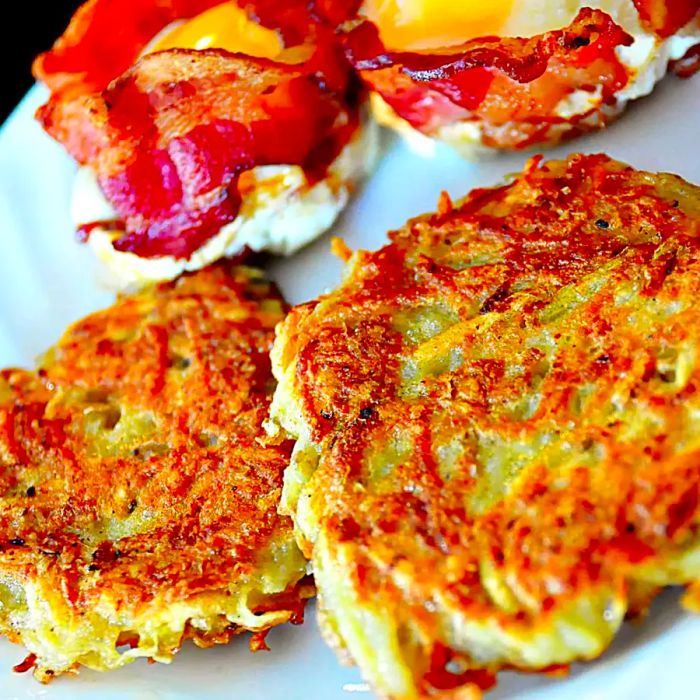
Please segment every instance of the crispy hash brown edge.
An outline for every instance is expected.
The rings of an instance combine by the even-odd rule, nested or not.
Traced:
[[[297,439],[284,487],[281,510],[294,516],[298,542],[313,562],[324,634],[341,655],[354,660],[380,697],[464,697],[492,685],[500,668],[540,671],[564,670],[574,660],[596,658],[606,649],[626,616],[642,614],[662,586],[688,585],[684,603],[698,608],[700,496],[699,394],[697,297],[700,292],[700,189],[673,175],[642,173],[602,155],[572,155],[567,161],[531,162],[523,173],[501,187],[475,190],[455,205],[445,196],[438,212],[409,221],[381,251],[355,253],[338,290],[292,310],[278,330],[272,357],[278,383],[268,428]]]
[[[273,287],[254,269],[221,264],[118,300],[115,305],[75,323],[42,359],[38,371],[4,370],[0,376],[0,630],[31,653],[18,670],[33,670],[42,682],[84,666],[101,671],[119,668],[139,657],[169,663],[186,638],[203,647],[225,642],[244,629],[254,631],[251,649],[263,649],[265,630],[288,621],[302,621],[304,601],[313,593],[304,559],[294,542],[291,519],[277,514],[283,471],[289,460],[290,444],[262,445],[263,425],[274,386],[268,358],[275,324],[283,318],[284,304]]]

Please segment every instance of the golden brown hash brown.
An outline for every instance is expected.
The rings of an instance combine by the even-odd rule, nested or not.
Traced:
[[[272,407],[274,421],[298,439],[282,496],[283,509],[294,515],[298,538],[312,559],[322,607],[322,626],[329,639],[356,663],[382,698],[461,697],[475,687],[489,687],[498,669],[544,670],[597,656],[607,647],[626,615],[643,612],[661,586],[688,584],[687,603],[700,604],[699,484],[700,480],[700,190],[673,175],[638,172],[603,155],[575,155],[562,162],[531,161],[524,173],[501,187],[476,190],[454,206],[445,196],[438,212],[412,220],[380,251],[356,253],[337,291],[293,310],[280,328],[273,352],[273,369],[280,383]]]
[[[117,301],[114,306],[76,323],[42,359],[39,371],[5,370],[0,381],[0,631],[29,649],[28,665],[41,681],[82,665],[103,670],[119,667],[139,656],[168,662],[187,637],[202,646],[225,642],[244,628],[259,632],[302,615],[304,598],[310,595],[304,559],[294,543],[291,520],[276,513],[290,445],[263,448],[259,442],[274,386],[268,359],[275,324],[283,318],[284,304],[269,284],[255,270],[219,265]],[[250,645],[264,647],[261,634]]]

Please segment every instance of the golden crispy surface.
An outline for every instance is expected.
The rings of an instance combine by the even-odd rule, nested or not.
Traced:
[[[700,579],[698,488],[700,481],[700,246],[700,190],[674,176],[642,173],[600,155],[571,157],[567,162],[531,163],[523,174],[505,186],[476,191],[454,206],[445,197],[438,213],[417,218],[391,235],[392,243],[376,253],[357,252],[338,291],[293,310],[279,330],[272,367],[280,382],[273,404],[273,418],[298,440],[285,480],[283,507],[295,516],[299,539],[313,559],[326,634],[352,656],[380,695],[395,698],[456,697],[454,688],[488,687],[500,667],[541,670],[600,655],[628,613],[642,611],[660,586]]]
[[[299,615],[309,588],[300,583],[307,567],[293,541],[291,522],[276,513],[289,446],[263,448],[258,442],[274,385],[268,358],[275,324],[283,317],[283,304],[272,287],[253,270],[219,265],[130,297],[75,324],[44,357],[37,373],[7,369],[0,377],[0,631],[26,646],[36,658],[36,675],[43,680],[81,664],[100,669],[116,668],[140,655],[168,662],[187,636],[202,645],[224,642],[241,629],[260,631]]]

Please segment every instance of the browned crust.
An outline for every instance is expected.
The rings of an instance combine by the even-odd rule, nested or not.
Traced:
[[[567,606],[601,589],[638,615],[659,588],[638,583],[652,572],[661,584],[686,583],[694,576],[672,562],[696,543],[700,518],[700,447],[693,438],[699,393],[700,289],[700,191],[675,176],[638,172],[603,155],[572,156],[565,162],[534,162],[509,185],[475,191],[455,206],[444,200],[439,213],[418,217],[390,235],[392,242],[377,252],[356,254],[347,281],[333,294],[292,310],[279,332],[276,373],[291,378],[287,389],[322,457],[304,492],[301,534],[311,542],[322,532],[325,553],[357,602],[402,629],[421,630],[413,672],[424,691],[446,681],[435,670],[435,657],[453,658],[438,612],[449,610],[468,621],[492,621],[515,634],[544,631]],[[506,605],[484,586],[486,568],[500,578],[511,599]],[[467,658],[468,674],[451,683],[474,681],[473,672],[512,664],[496,661],[486,666]],[[427,310],[437,326],[423,338],[415,315]],[[489,445],[499,445],[506,462],[489,461]]]
[[[38,373],[5,369],[0,378],[0,572],[20,582],[36,582],[58,593],[70,619],[77,621],[106,597],[126,620],[203,594],[235,592],[235,584],[276,565],[266,552],[274,543],[290,543],[291,521],[276,513],[283,471],[288,462],[289,444],[262,447],[262,425],[274,387],[268,356],[275,324],[283,318],[284,304],[270,284],[251,271],[220,264],[135,295],[120,298],[115,305],[74,324],[43,360]],[[289,572],[288,589],[248,599],[253,612],[283,611],[300,621],[309,586],[301,583],[304,566]],[[223,619],[207,632],[187,625],[182,639],[191,637],[201,645],[225,642],[242,628]],[[17,638],[0,614],[3,631]]]

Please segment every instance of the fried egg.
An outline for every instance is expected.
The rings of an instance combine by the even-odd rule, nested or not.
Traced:
[[[448,0],[367,0],[363,7],[363,14],[378,26],[382,40],[388,49],[406,51],[427,50],[458,46],[472,39],[488,36],[499,37],[529,37],[564,27],[571,23],[582,6],[602,9],[616,20],[631,28],[638,22],[638,14],[631,2],[627,0],[600,0],[596,1],[562,0],[555,2],[543,0],[500,0],[496,2],[452,2]]]
[[[283,45],[277,33],[250,20],[244,10],[232,2],[224,2],[200,13],[191,19],[173,23],[158,34],[147,48],[147,52],[152,52],[177,48],[188,48],[199,50],[210,48],[219,48],[248,55],[273,59],[277,58],[283,51]]]
[[[52,99],[39,113],[44,126],[82,164],[74,189],[72,211],[74,224],[112,273],[111,279],[119,288],[170,279],[185,271],[198,269],[223,256],[234,256],[247,250],[289,255],[329,228],[347,203],[355,186],[373,167],[378,151],[378,127],[357,104],[356,87],[348,81],[349,69],[335,50],[334,32],[309,20],[306,34],[301,29],[309,12],[300,6],[293,18],[281,18],[279,31],[253,19],[255,7],[245,9],[230,1],[211,6],[193,17],[171,22],[148,41],[142,35],[140,60],[106,85],[92,86],[88,77],[70,73],[76,89],[66,90],[56,78],[61,69],[54,65],[67,45],[85,52],[69,66],[92,57],[95,42],[105,31],[97,12],[107,5],[96,2],[93,14],[83,8],[53,50],[38,60],[38,75],[53,87]],[[186,67],[188,62],[211,66],[222,49],[231,60],[206,76]],[[183,246],[154,245],[147,251],[148,241],[177,240],[182,233]],[[174,91],[182,91],[181,108],[167,103]]]
[[[692,18],[692,8],[685,13],[691,18],[669,35],[652,29],[631,0],[562,0],[555,2],[540,0],[514,0],[489,3],[454,3],[447,0],[366,0],[361,13],[375,25],[386,50],[391,52],[446,53],[459,50],[465,43],[485,37],[501,39],[534,37],[568,27],[583,7],[602,10],[632,38],[631,44],[617,46],[614,51],[620,65],[628,75],[626,84],[612,95],[604,96],[600,85],[573,86],[562,91],[561,97],[546,115],[553,123],[547,128],[540,129],[535,139],[527,128],[519,133],[527,121],[539,117],[524,110],[524,116],[514,119],[494,118],[494,111],[478,110],[455,119],[443,119],[427,125],[413,123],[407,105],[397,107],[392,89],[383,84],[372,96],[373,111],[379,122],[403,134],[421,152],[433,152],[432,139],[448,142],[469,158],[486,150],[520,148],[557,141],[602,126],[621,113],[628,102],[648,94],[666,73],[670,62],[680,60],[690,48],[700,43],[700,21],[697,14]],[[372,88],[372,77],[368,72],[365,76]],[[559,78],[550,75],[553,86]],[[490,39],[492,47],[501,44]]]

